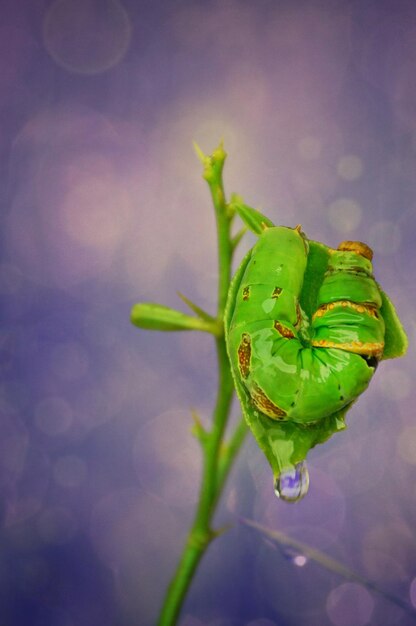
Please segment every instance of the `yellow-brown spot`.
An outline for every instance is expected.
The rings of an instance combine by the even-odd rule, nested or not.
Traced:
[[[384,342],[362,342],[356,341],[341,343],[328,340],[312,340],[310,345],[317,347],[334,348],[344,350],[349,352],[366,356],[373,356],[377,358],[382,357],[384,346]]]
[[[242,291],[243,297],[243,301],[245,301],[249,300],[250,294],[250,288],[251,287],[247,286],[243,288],[243,293]]]
[[[315,312],[312,317],[313,320],[317,317],[322,317],[327,311],[331,311],[338,307],[349,308],[358,313],[366,313],[372,317],[378,318],[378,314],[377,307],[372,304],[357,304],[357,302],[352,302],[349,300],[337,300],[336,302],[332,302],[329,304],[322,304]]]
[[[338,307],[349,308],[356,311],[360,313],[365,313],[372,317],[378,318],[378,314],[377,307],[373,305],[369,304],[362,303],[360,304],[346,300],[340,300],[335,302],[321,305],[313,315],[312,319],[315,319],[317,317],[322,317],[327,311],[332,310]]]
[[[250,336],[246,333],[242,334],[242,339],[238,348],[238,360],[239,368],[241,376],[245,379],[247,378],[250,372],[251,345],[251,341]]]
[[[274,323],[274,327],[279,333],[281,335],[286,338],[290,339],[295,337],[294,333],[291,329],[286,327],[276,320]]]
[[[280,295],[282,292],[282,288],[280,287],[275,287],[272,293],[272,296],[270,297],[277,299]]]
[[[366,244],[362,242],[358,241],[344,241],[339,244],[338,249],[340,251],[350,251],[360,255],[367,259],[371,261],[373,257],[373,252],[371,248]]]
[[[263,390],[256,384],[251,391],[251,397],[254,404],[258,409],[260,411],[273,419],[279,420],[283,420],[286,416],[286,412],[275,404],[268,398]]]

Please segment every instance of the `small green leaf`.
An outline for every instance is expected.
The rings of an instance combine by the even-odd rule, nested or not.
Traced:
[[[240,229],[232,239],[231,242],[233,252],[237,247],[245,234],[248,230],[246,226],[245,226]]]
[[[201,445],[205,445],[209,435],[204,427],[200,418],[197,412],[192,408],[191,413],[193,421],[193,425],[191,431],[192,434],[200,441]]]
[[[380,291],[382,299],[382,305],[380,311],[381,314],[385,323],[385,343],[382,360],[400,357],[406,353],[408,346],[408,338],[397,314],[396,309],[386,293],[380,288]]]
[[[221,333],[221,326],[215,322],[210,322],[194,317],[185,314],[160,304],[154,303],[140,303],[133,306],[131,312],[131,322],[136,326],[146,329],[164,331],[198,330],[207,332],[219,336]]]
[[[236,211],[248,229],[260,236],[266,229],[274,226],[272,221],[257,210],[243,203],[241,197],[234,194],[231,198],[231,201],[229,205],[231,209]]]
[[[183,294],[178,291],[176,293],[189,308],[200,318],[210,322],[214,322],[216,318],[214,318],[200,307]]]

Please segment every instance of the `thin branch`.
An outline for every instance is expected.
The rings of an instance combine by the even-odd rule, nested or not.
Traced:
[[[233,463],[239,452],[243,444],[248,431],[248,427],[243,416],[238,423],[229,441],[224,444],[221,453],[218,471],[217,484],[217,489],[220,493],[227,479]]]
[[[240,521],[244,524],[259,531],[270,539],[281,545],[289,547],[295,550],[309,559],[315,561],[324,568],[339,575],[348,580],[357,582],[371,591],[383,597],[390,602],[398,606],[416,618],[416,610],[408,603],[395,595],[380,588],[376,584],[359,574],[351,570],[342,563],[336,560],[324,553],[287,535],[281,531],[265,527],[252,520],[241,518]]]

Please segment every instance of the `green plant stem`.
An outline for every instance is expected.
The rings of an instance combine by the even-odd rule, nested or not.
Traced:
[[[217,484],[217,492],[219,496],[228,477],[228,476],[234,461],[235,460],[248,432],[248,428],[245,419],[242,417],[235,429],[228,443],[226,444],[221,452],[221,456],[218,469]]]
[[[204,458],[203,473],[199,498],[196,514],[175,574],[168,589],[159,622],[159,626],[171,626],[175,624],[194,573],[204,553],[215,534],[211,526],[216,504],[223,489],[228,471],[243,440],[241,435],[228,450],[227,460],[223,464],[222,472],[218,472],[221,445],[225,426],[229,415],[233,393],[233,389],[225,347],[225,343],[222,338],[216,340],[219,371],[219,380],[216,406],[214,412],[213,427],[203,444]]]
[[[245,431],[240,422],[228,444],[224,444],[224,435],[230,412],[234,389],[223,333],[215,338],[218,367],[218,381],[216,401],[213,417],[212,429],[200,440],[203,452],[203,469],[199,497],[194,519],[175,573],[168,588],[159,620],[159,626],[173,626],[177,622],[183,603],[197,567],[212,539],[220,533],[211,527],[217,503],[222,492],[233,461],[238,453],[244,438]],[[221,145],[210,157],[203,157],[205,168],[204,176],[210,188],[216,216],[218,247],[218,264],[219,270],[217,320],[222,326],[231,273],[231,265],[233,249],[230,230],[231,218],[227,211],[222,180],[222,171],[225,155]]]

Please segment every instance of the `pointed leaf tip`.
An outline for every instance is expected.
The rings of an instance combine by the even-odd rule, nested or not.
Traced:
[[[248,206],[241,201],[240,197],[234,196],[230,205],[238,214],[247,228],[256,234],[261,235],[264,231],[274,226],[273,222],[259,211]]]
[[[186,305],[200,318],[210,322],[215,322],[215,318],[213,317],[196,304],[191,300],[179,291],[176,291],[177,294]]]
[[[203,153],[202,149],[200,147],[195,140],[194,142],[193,140],[193,146],[196,153],[200,161],[205,165],[207,160],[209,157]]]
[[[224,140],[222,137],[216,149],[213,151],[212,156],[215,159],[224,161],[223,160],[226,158],[227,154],[224,148]]]

